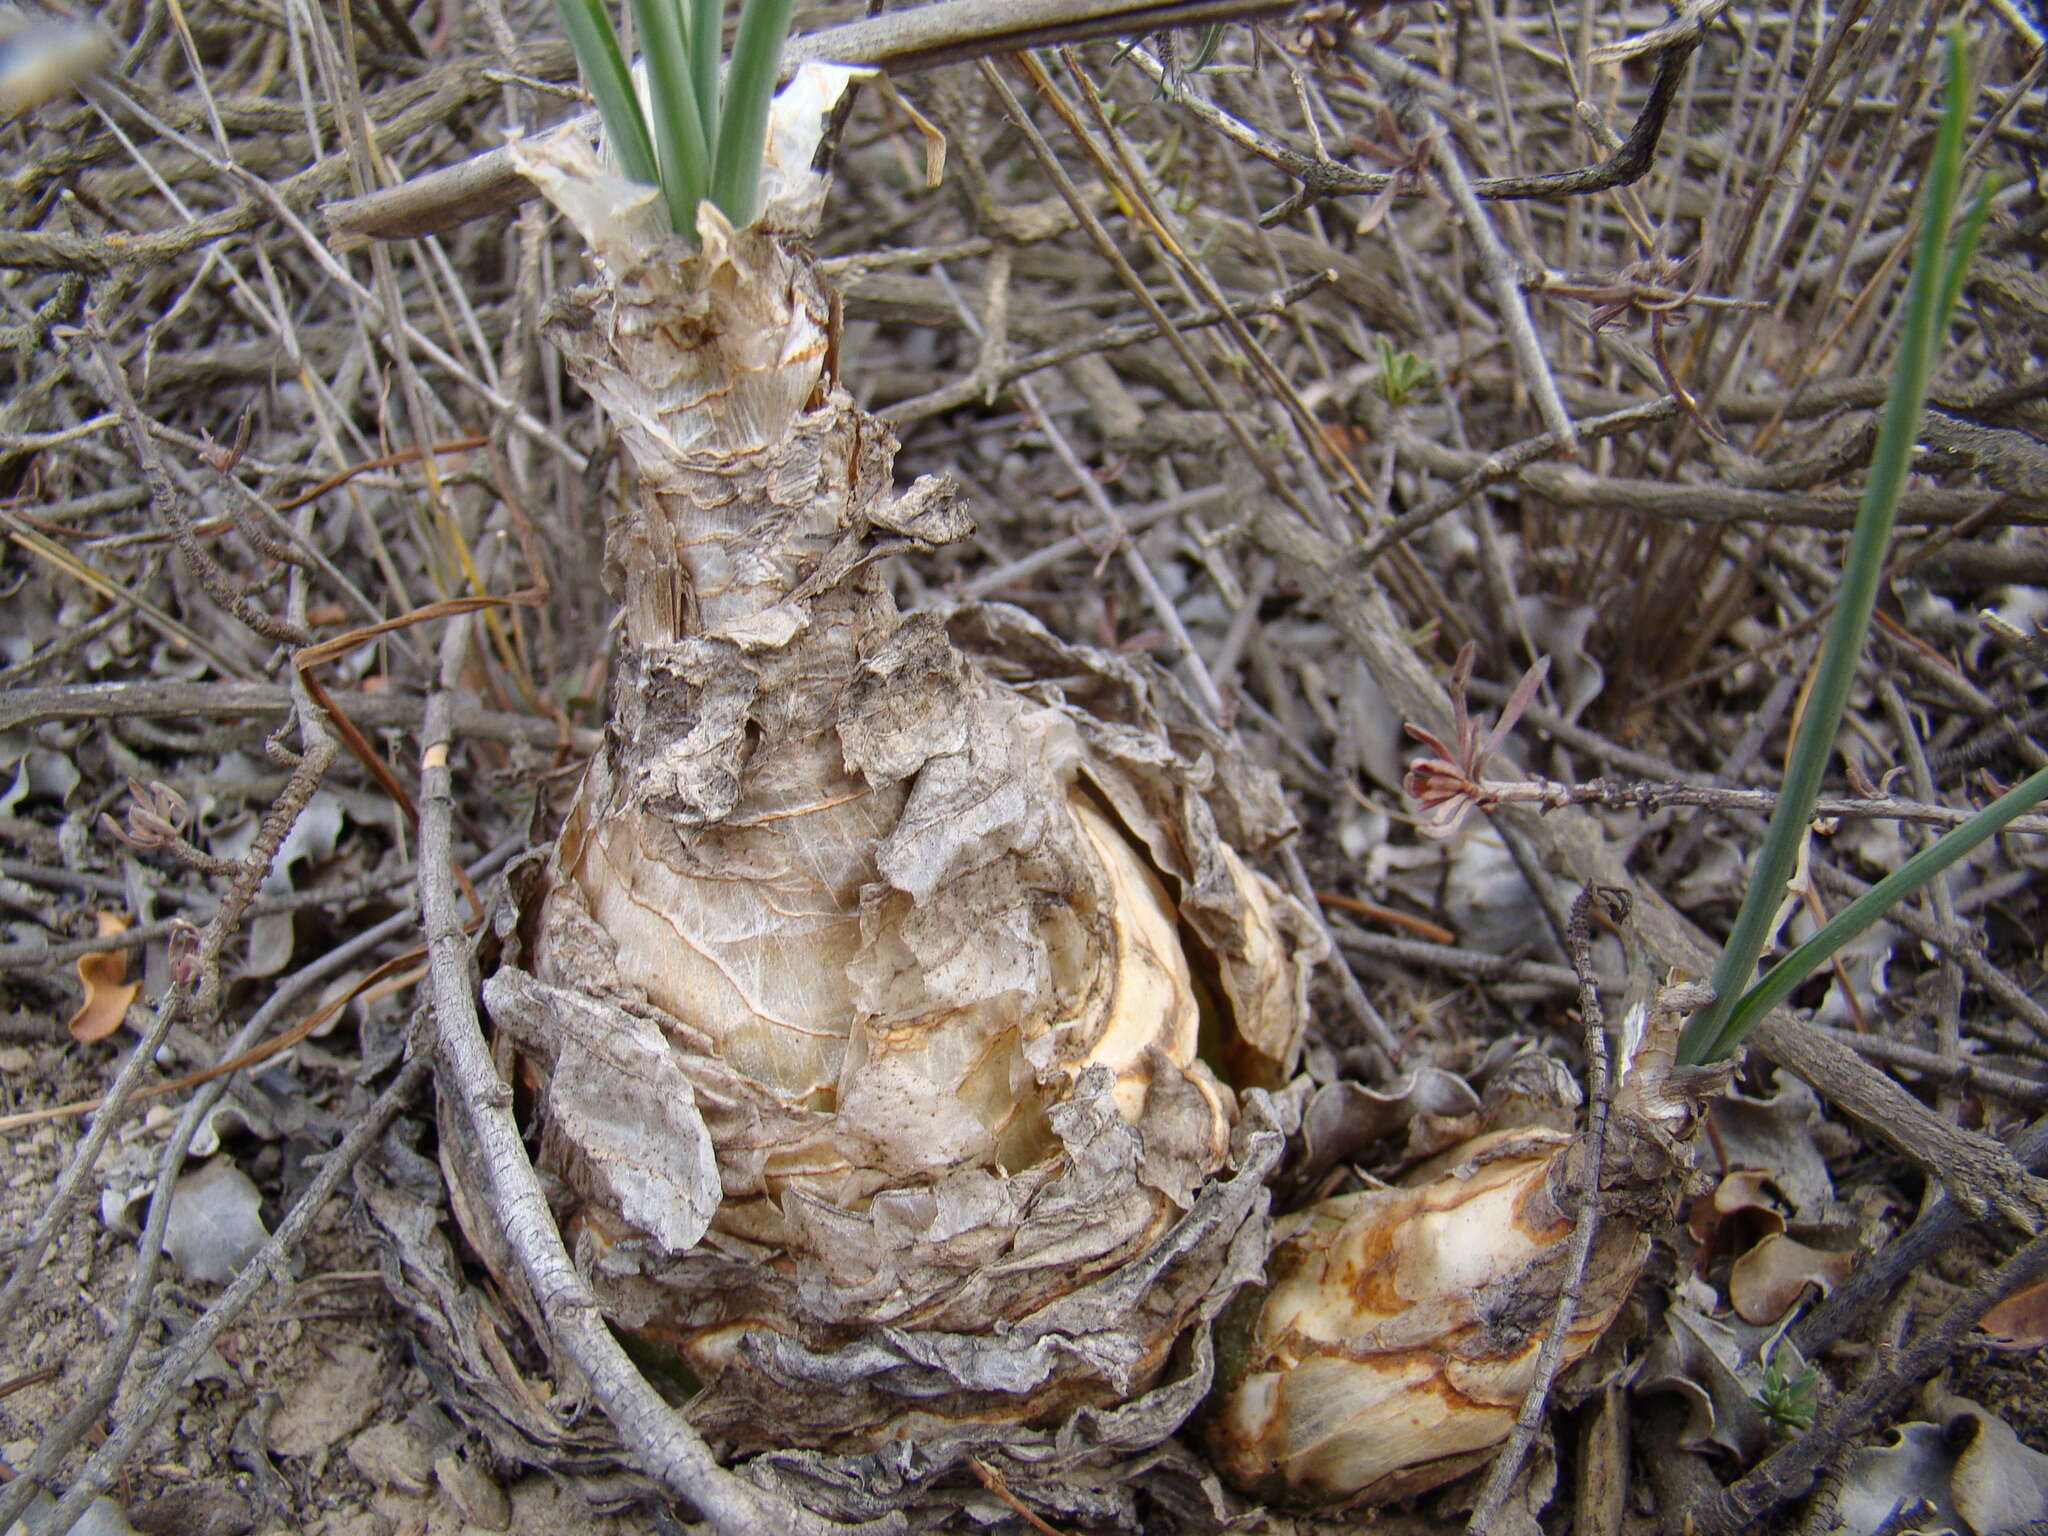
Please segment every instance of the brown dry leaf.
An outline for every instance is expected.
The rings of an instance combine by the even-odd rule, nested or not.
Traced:
[[[1709,1196],[1692,1201],[1687,1217],[1687,1228],[1703,1249],[1713,1252],[1742,1252],[1769,1235],[1784,1231],[1785,1221],[1765,1187],[1772,1179],[1768,1172],[1739,1168],[1723,1177]]]
[[[1779,1232],[1768,1235],[1735,1261],[1729,1279],[1729,1295],[1736,1312],[1748,1323],[1761,1326],[1778,1321],[1799,1299],[1809,1284],[1819,1287],[1823,1295],[1845,1279],[1856,1261],[1854,1250],[1834,1251],[1813,1249]]]
[[[127,981],[128,953],[122,949],[95,952],[79,958],[75,965],[85,989],[85,998],[66,1024],[71,1036],[80,1043],[92,1043],[107,1038],[118,1029],[140,990],[140,981]],[[129,925],[125,915],[107,911],[97,912],[98,936],[103,939],[125,932]]]
[[[1748,1169],[1767,1170],[1771,1186],[1785,1199],[1788,1215],[1804,1223],[1824,1219],[1834,1202],[1833,1188],[1818,1138],[1825,1125],[1817,1098],[1806,1085],[1780,1072],[1772,1078],[1777,1090],[1767,1099],[1731,1092],[1711,1107],[1712,1142],[1721,1156],[1723,1170]]]
[[[2023,1443],[2008,1424],[1977,1405],[1964,1403],[1964,1411],[1948,1421],[1945,1438],[1958,1452],[1950,1486],[1955,1509],[1979,1536],[2031,1527],[2048,1518],[2048,1457]]]
[[[1688,1451],[1724,1450],[1746,1463],[1759,1457],[1770,1447],[1770,1429],[1754,1402],[1764,1383],[1759,1358],[1772,1339],[1764,1330],[1711,1316],[1698,1303],[1711,1303],[1711,1294],[1701,1281],[1690,1281],[1667,1311],[1662,1333],[1653,1340],[1634,1388],[1638,1394],[1665,1391],[1677,1393],[1685,1402],[1689,1418],[1678,1443]],[[1787,1342],[1781,1344],[1780,1368],[1795,1373],[1805,1364]]]
[[[1991,1308],[1980,1321],[1979,1328],[2002,1346],[2017,1348],[2034,1348],[2048,1342],[2048,1280],[2015,1293]]]

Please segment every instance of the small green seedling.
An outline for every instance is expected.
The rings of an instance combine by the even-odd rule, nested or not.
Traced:
[[[1764,1361],[1762,1388],[1750,1400],[1774,1430],[1782,1434],[1801,1432],[1811,1428],[1818,1411],[1819,1371],[1808,1363],[1790,1374],[1784,1368],[1781,1349],[1774,1346]]]
[[[1161,94],[1181,95],[1187,91],[1189,78],[1207,67],[1214,59],[1220,47],[1224,28],[1221,22],[1213,22],[1203,28],[1192,57],[1181,59],[1171,33],[1160,34],[1160,55],[1165,74],[1161,87]]]
[[[1965,209],[1961,186],[1964,143],[1972,92],[1966,51],[1959,26],[1947,41],[1945,105],[1928,174],[1892,379],[1832,621],[1788,760],[1785,777],[1737,919],[1712,976],[1716,1001],[1690,1018],[1677,1057],[1684,1066],[1724,1059],[1765,1015],[1835,953],[1889,909],[2048,795],[2048,768],[2036,772],[1885,878],[1757,980],[1756,971],[1798,858],[1862,651],[1938,350],[1987,211],[1989,190],[1982,188]]]
[[[1220,48],[1225,24],[1216,22],[1203,26],[1193,56],[1183,59],[1177,34],[1170,30],[1154,34],[1154,41],[1161,72],[1153,100],[1182,96],[1187,92],[1189,79],[1213,62]],[[1142,40],[1134,37],[1122,46],[1111,60],[1111,69],[1121,65]]]
[[[1412,352],[1396,350],[1390,341],[1380,336],[1375,343],[1380,368],[1372,381],[1372,386],[1390,406],[1398,408],[1406,405],[1426,391],[1432,383],[1432,370],[1429,363]]]
[[[708,197],[736,228],[747,224],[756,214],[768,116],[794,0],[743,0],[731,58],[720,81],[724,15],[721,0],[629,0],[648,77],[648,105],[644,112],[604,0],[557,0],[557,7],[623,173],[632,180],[659,187],[676,233],[695,238],[697,205]]]

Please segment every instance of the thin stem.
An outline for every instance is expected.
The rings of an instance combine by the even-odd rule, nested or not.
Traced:
[[[761,166],[769,108],[772,99],[782,47],[789,30],[794,0],[747,0],[742,9],[728,70],[717,139],[717,154],[711,181],[711,195],[736,228],[745,226],[757,212]]]
[[[1467,1536],[1485,1536],[1501,1527],[1501,1516],[1531,1445],[1543,1422],[1544,1411],[1565,1357],[1598,1227],[1603,1164],[1611,1104],[1608,1051],[1604,1015],[1593,958],[1595,908],[1617,923],[1627,918],[1627,902],[1588,883],[1573,902],[1567,937],[1582,1015],[1588,1120],[1583,1142],[1583,1171],[1577,1212],[1553,1316],[1539,1348],[1533,1378],[1507,1440],[1489,1472],[1468,1522]]]
[[[1740,1041],[1731,1016],[1754,980],[1758,961],[1770,939],[1786,883],[1793,872],[1861,654],[1898,506],[1902,497],[1939,339],[1946,328],[1952,263],[1967,263],[1967,243],[1949,250],[1949,235],[1957,205],[1970,86],[1961,38],[1952,34],[1948,45],[1947,102],[1927,178],[1921,225],[1909,280],[1894,374],[1843,574],[1834,620],[1825,640],[1814,683],[1798,727],[1783,784],[1736,921],[1712,975],[1716,1000],[1689,1021],[1677,1055],[1681,1064],[1695,1065],[1725,1057]],[[1975,220],[1967,219],[1959,233],[1965,243],[1975,232]]]
[[[648,185],[659,185],[657,162],[644,115],[612,25],[601,0],[557,0],[557,10],[602,118],[608,138],[623,173],[631,180]]]
[[[687,238],[694,236],[697,206],[707,194],[712,161],[702,113],[697,100],[694,68],[680,0],[631,0],[648,74],[655,144],[660,170],[659,180],[675,231]]]

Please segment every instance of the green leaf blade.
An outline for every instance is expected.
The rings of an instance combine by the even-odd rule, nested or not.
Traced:
[[[776,84],[782,47],[789,29],[794,0],[744,0],[727,74],[718,131],[716,164],[712,176],[711,196],[737,228],[745,226],[758,212],[759,180],[768,115]]]
[[[1726,1036],[1735,1043],[1811,974],[1888,911],[2048,796],[2048,769],[2043,767],[1866,891],[1776,965],[1744,995],[1730,1013]]]
[[[613,28],[601,0],[556,0],[556,9],[605,126],[607,138],[626,178],[647,185],[660,185],[657,161],[641,106]]]
[[[1748,996],[1803,841],[1863,649],[1937,354],[1980,220],[1968,215],[1950,247],[1959,197],[1970,92],[1968,64],[1959,30],[1948,40],[1946,102],[1928,172],[1893,375],[1843,573],[1836,608],[1788,759],[1785,777],[1740,909],[1712,976],[1716,1000],[1689,1020],[1677,1051],[1680,1064],[1695,1065],[1719,1059],[1733,1050],[1759,1013],[1738,1032],[1732,1020],[1738,1001]]]
[[[714,166],[719,132],[720,88],[719,68],[723,50],[723,0],[691,0],[690,37],[694,68],[696,93],[706,141]]]
[[[654,142],[661,174],[660,182],[675,230],[687,238],[694,238],[697,206],[708,193],[712,161],[696,90],[683,0],[631,0],[649,80]]]

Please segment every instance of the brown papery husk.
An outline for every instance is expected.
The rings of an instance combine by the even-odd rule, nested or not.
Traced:
[[[625,609],[611,720],[535,888],[502,926],[506,954],[484,987],[560,1226],[608,1317],[654,1367],[695,1388],[685,1411],[731,1448],[868,1454],[915,1445],[918,1477],[1038,1426],[1061,1456],[1154,1443],[1176,1428],[1206,1388],[1207,1352],[1174,1346],[1252,1279],[1266,1242],[1266,1190],[1294,1110],[1270,1095],[1295,1069],[1316,942],[1309,917],[1245,862],[1292,830],[1282,800],[1156,667],[1059,642],[1025,613],[992,605],[899,616],[876,558],[963,537],[970,526],[943,480],[893,489],[893,436],[834,385],[830,296],[800,245],[702,213],[702,250],[647,235],[573,145],[535,178],[591,235],[601,277],[557,306],[549,334],[618,430],[637,485],[608,521],[606,573]],[[471,1241],[544,1339],[545,1322],[509,1264],[455,1136],[445,1159]]]
[[[1219,1385],[1202,1421],[1202,1439],[1227,1481],[1269,1503],[1348,1506],[1380,1504],[1426,1492],[1482,1464],[1510,1431],[1533,1381],[1538,1353],[1555,1317],[1586,1172],[1587,1138],[1547,1129],[1497,1131],[1460,1145],[1413,1173],[1403,1185],[1334,1197],[1287,1218],[1277,1231],[1264,1289],[1239,1298],[1218,1327]],[[1610,1114],[1600,1185],[1600,1221],[1565,1339],[1564,1364],[1583,1358],[1619,1314],[1647,1256],[1651,1238],[1687,1187],[1699,1105],[1725,1084],[1727,1072],[1677,1069],[1670,1053],[1682,1015],[1668,1003],[1653,1010]]]

